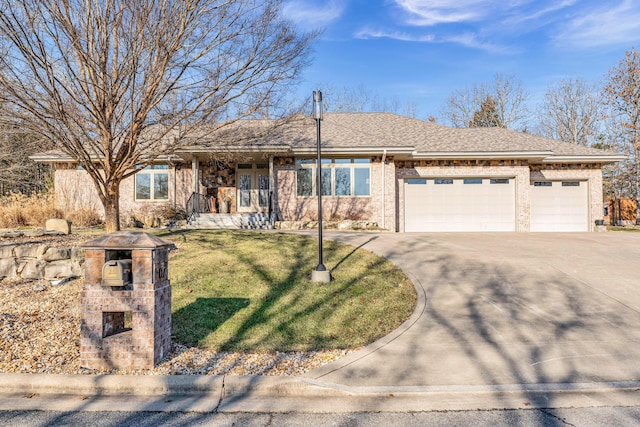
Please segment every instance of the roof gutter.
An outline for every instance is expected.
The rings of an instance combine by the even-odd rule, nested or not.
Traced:
[[[45,163],[66,163],[68,162],[77,163],[78,159],[63,153],[57,154],[36,154],[29,156],[29,159],[36,162]],[[169,154],[167,155],[160,155],[154,158],[154,163],[155,161],[166,162],[172,162],[178,160],[182,160],[182,158],[175,154]],[[101,157],[95,156],[91,156],[92,162],[98,162]]]
[[[553,155],[553,151],[531,151],[497,152],[424,152],[414,151],[412,157],[415,159],[443,160],[480,159],[485,159],[489,160],[498,159],[520,159],[541,161],[546,158]]]
[[[351,154],[356,155],[403,155],[401,154],[409,155],[414,151],[414,147],[405,146],[407,147],[323,147],[322,150],[324,154],[342,155],[347,155]],[[292,148],[292,153],[296,155],[310,155],[314,153],[316,149],[312,147],[304,147],[300,148]]]
[[[543,159],[541,163],[549,164],[554,163],[594,163],[609,164],[621,161],[627,160],[629,157],[622,155],[611,155],[599,156],[596,155],[592,156],[549,156]]]
[[[291,150],[290,145],[281,144],[276,145],[243,146],[223,146],[201,147],[187,147],[176,150],[176,153],[193,154],[206,154],[214,152],[219,153],[230,152],[234,153],[245,152],[287,152]]]

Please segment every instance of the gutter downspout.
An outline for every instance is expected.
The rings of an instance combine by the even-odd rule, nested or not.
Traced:
[[[382,215],[381,228],[384,229],[386,228],[386,223],[385,216],[386,218],[385,201],[385,195],[386,191],[385,186],[385,165],[387,152],[384,148],[382,157],[381,174],[382,202]]]

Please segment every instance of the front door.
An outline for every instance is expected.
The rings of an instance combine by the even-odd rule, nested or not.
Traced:
[[[269,200],[269,175],[268,170],[263,167],[267,165],[257,164],[239,164],[237,171],[237,211],[246,213],[259,212],[268,212]]]

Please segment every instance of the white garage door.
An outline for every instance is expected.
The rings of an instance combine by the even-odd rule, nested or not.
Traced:
[[[405,232],[498,231],[515,231],[515,180],[510,178],[449,178],[443,179],[422,178],[405,180]]]
[[[588,231],[588,182],[584,181],[533,181],[531,185],[530,199],[531,207],[530,211],[531,221],[530,230],[538,232],[577,232]]]

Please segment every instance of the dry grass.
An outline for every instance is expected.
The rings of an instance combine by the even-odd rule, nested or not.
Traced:
[[[23,194],[15,193],[0,198],[0,203],[3,207],[0,211],[0,228],[39,227],[44,227],[46,220],[52,218],[63,218],[63,213],[55,208],[53,194],[49,193],[27,196]]]
[[[34,194],[30,196],[18,193],[14,193],[0,198],[0,205],[3,207],[0,210],[0,228],[15,228],[30,227],[43,228],[47,220],[53,218],[65,218],[71,220],[75,227],[90,227],[99,225],[103,222],[97,212],[89,209],[83,209],[67,212],[66,213],[55,207],[55,193],[49,192],[50,193]]]

